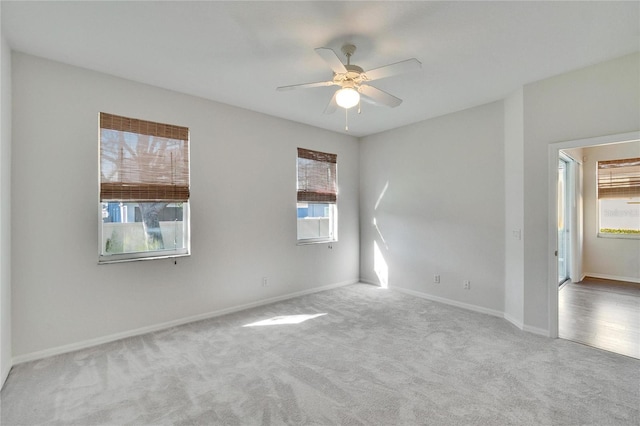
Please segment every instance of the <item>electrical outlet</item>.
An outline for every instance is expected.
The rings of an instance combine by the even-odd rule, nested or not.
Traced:
[[[434,277],[433,282],[436,283],[440,283],[440,275],[434,275]]]
[[[268,286],[268,277],[263,277],[262,280],[262,286],[264,287]]]
[[[466,290],[470,290],[470,281],[468,280],[464,280],[463,284],[463,288]]]

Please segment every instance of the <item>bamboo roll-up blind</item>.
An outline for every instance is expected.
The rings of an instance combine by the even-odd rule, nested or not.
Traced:
[[[598,198],[602,199],[609,198],[627,198],[640,197],[640,158],[630,158],[617,160],[601,161],[598,162]]]
[[[123,117],[105,113],[100,113],[100,201],[129,201],[146,202],[159,201],[176,202],[187,201],[190,195],[189,182],[189,128]]]
[[[300,148],[298,148],[297,171],[298,176],[297,193],[297,200],[300,202],[323,203],[336,203],[337,199],[337,155]]]

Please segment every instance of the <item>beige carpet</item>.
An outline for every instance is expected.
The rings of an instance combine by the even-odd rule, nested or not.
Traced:
[[[204,321],[14,367],[0,396],[2,425],[96,424],[311,425],[640,425],[640,361],[562,340],[553,340],[521,332],[502,319],[454,308],[368,285],[358,284]]]

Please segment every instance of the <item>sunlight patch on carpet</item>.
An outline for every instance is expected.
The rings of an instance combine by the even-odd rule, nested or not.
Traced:
[[[248,324],[243,325],[243,327],[262,326],[276,325],[297,324],[322,316],[327,315],[327,313],[321,313],[317,314],[309,315],[307,314],[278,316],[268,319]]]

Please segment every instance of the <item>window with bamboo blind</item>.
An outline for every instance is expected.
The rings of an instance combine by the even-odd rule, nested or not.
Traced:
[[[190,193],[189,154],[189,129],[185,127],[120,116],[106,113],[100,113],[99,122],[100,181],[99,198],[101,208],[100,233],[100,263],[119,261],[188,255],[190,242],[188,221],[189,217],[188,206]]]
[[[597,193],[599,208],[599,236],[619,236],[640,238],[640,157],[634,158],[598,161],[597,166]]]
[[[297,238],[299,243],[332,242],[337,241],[337,155],[298,147],[297,164]]]

